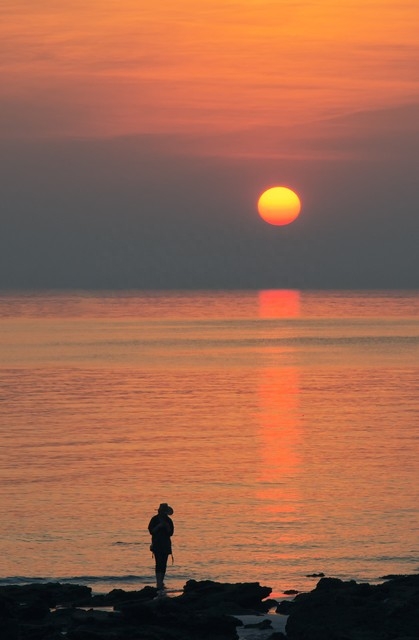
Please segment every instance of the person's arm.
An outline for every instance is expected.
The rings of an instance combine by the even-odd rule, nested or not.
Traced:
[[[158,528],[158,526],[156,526],[157,518],[156,516],[153,516],[150,521],[148,528],[150,535],[154,535],[154,534]]]
[[[149,526],[149,531],[151,535],[155,535],[160,529],[168,527],[168,523],[160,518],[159,516],[154,516],[151,520]]]

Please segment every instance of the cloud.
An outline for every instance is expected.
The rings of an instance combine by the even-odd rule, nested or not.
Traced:
[[[279,122],[274,126],[248,128],[219,134],[154,137],[155,144],[161,147],[162,141],[170,151],[198,155],[264,158],[324,159],[381,158],[383,153],[395,160],[396,156],[416,156],[417,143],[419,132],[419,103],[412,103],[396,106],[390,108],[358,111],[343,115],[309,121],[291,127],[283,125]]]

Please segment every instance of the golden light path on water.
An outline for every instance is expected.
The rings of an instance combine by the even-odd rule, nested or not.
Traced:
[[[284,491],[281,482],[285,477],[289,479],[298,474],[301,462],[300,451],[301,440],[299,406],[299,380],[297,368],[290,366],[282,367],[268,364],[260,369],[258,386],[260,434],[262,447],[261,486],[265,487],[260,493],[266,511],[286,513],[289,509],[294,510],[298,502],[295,489],[290,493]],[[259,293],[259,314],[261,318],[294,318],[299,316],[300,310],[299,291],[265,291]],[[273,347],[274,353],[267,354],[277,360],[281,359],[278,347]],[[288,358],[292,347],[286,347]]]

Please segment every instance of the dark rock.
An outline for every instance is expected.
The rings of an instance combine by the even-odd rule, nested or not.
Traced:
[[[8,619],[17,617],[17,605],[15,601],[11,598],[4,595],[0,595],[0,618]]]
[[[319,578],[325,577],[325,574],[322,572],[318,573],[307,574],[306,577],[310,577]]]
[[[276,631],[277,632],[273,632],[266,640],[286,640],[286,636],[282,632]]]
[[[156,597],[157,591],[155,587],[145,586],[142,590],[136,591],[130,591],[128,592],[121,589],[115,589],[107,594],[93,595],[90,601],[93,606],[115,606],[121,603],[126,602],[147,601]]]
[[[18,640],[19,636],[19,627],[17,619],[6,618],[0,617],[0,622],[1,636],[2,640]]]
[[[117,606],[118,612],[119,610],[126,621],[133,622],[143,624],[149,624],[152,620],[156,618],[156,614],[154,612],[150,607],[143,603],[133,601],[135,602],[127,602],[121,603]]]
[[[195,616],[188,616],[185,621],[185,629],[188,635],[184,636],[180,635],[180,637],[187,637],[198,640],[227,640],[235,640],[237,636],[236,628],[238,625],[236,620],[230,616],[224,615],[199,614]]]
[[[327,578],[321,579],[314,590],[309,593],[296,595],[286,625],[286,634],[290,640],[363,640],[395,640],[404,636],[419,638],[419,575],[396,578],[380,585],[359,584],[354,581],[344,582],[337,579]]]
[[[278,604],[279,604],[277,600],[267,598],[269,599],[264,599],[260,604],[260,609],[261,607],[263,613],[266,613],[277,608]]]
[[[113,612],[91,609],[87,610],[81,609],[73,609],[69,611],[71,621],[77,623],[106,626],[113,625],[118,625],[121,619],[121,615],[117,613]]]
[[[343,581],[333,578],[322,578],[313,591],[296,595],[293,601],[276,602],[267,599],[272,590],[257,583],[222,584],[210,581],[189,581],[180,596],[155,598],[156,590],[148,587],[136,592],[117,590],[97,599],[88,588],[55,583],[0,589],[0,618],[1,640],[59,640],[65,637],[69,640],[212,640],[236,640],[239,622],[233,615],[266,612],[275,603],[278,612],[289,615],[286,627],[288,640],[419,640],[419,575],[395,577],[377,585]],[[114,606],[113,612],[91,608],[92,602]],[[270,640],[284,640],[283,633],[271,633]],[[79,602],[88,603],[89,609],[78,608],[74,604]],[[270,620],[255,625],[266,628]],[[70,606],[56,607],[61,602]]]
[[[45,619],[49,614],[50,608],[46,602],[40,599],[36,599],[34,598],[26,604],[19,605],[18,611],[18,615],[19,619],[27,621],[37,621]]]
[[[296,595],[300,592],[297,590],[292,589],[284,591],[284,594],[287,595]]]
[[[199,582],[190,579],[186,584],[182,595],[177,598],[198,608],[217,610],[226,613],[236,614],[249,611],[249,609],[258,612],[267,612],[272,605],[268,602],[263,602],[270,594],[272,590],[270,587],[264,587],[257,583],[219,583],[207,580]]]
[[[235,640],[237,636],[236,628],[239,623],[230,613],[249,613],[276,605],[276,601],[261,602],[271,593],[271,589],[255,583],[223,584],[209,581],[200,582],[190,581],[180,596],[156,598],[156,590],[149,586],[139,591],[129,592],[114,590],[105,595],[92,596],[90,588],[77,585],[63,585],[56,583],[6,586],[0,589],[0,608],[1,640],[59,640],[65,637],[70,640],[154,640]],[[113,606],[115,611],[106,611],[91,607]]]
[[[19,636],[19,640],[62,640],[62,636],[58,635],[54,629],[50,628],[46,625],[42,625],[28,624],[21,628],[21,632]]]
[[[17,640],[19,631],[18,626],[17,610],[18,608],[16,603],[11,599],[3,595],[0,595],[0,627],[2,640]]]
[[[284,615],[289,615],[291,612],[294,605],[293,601],[285,600],[280,602],[279,602],[277,607],[276,609],[276,613]]]
[[[91,588],[86,586],[71,584],[49,583],[43,584],[11,585],[0,586],[0,595],[4,595],[19,603],[26,604],[42,601],[50,607],[54,607],[60,604],[82,605],[89,602],[91,598]]]
[[[120,640],[125,637],[115,630],[110,631],[106,631],[87,627],[84,626],[74,627],[75,628],[70,629],[66,637],[69,640]]]
[[[335,591],[340,589],[345,590],[351,586],[355,586],[357,582],[353,581],[344,582],[337,578],[321,578],[316,587],[316,591]]]

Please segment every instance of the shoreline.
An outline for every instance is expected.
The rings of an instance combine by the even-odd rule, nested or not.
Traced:
[[[190,580],[185,584],[181,593],[174,592],[158,595],[154,587],[147,586],[137,592],[115,589],[105,594],[93,594],[92,589],[84,585],[53,583],[0,586],[0,626],[3,640],[56,640],[64,635],[70,640],[132,640],[137,637],[143,640],[277,640],[284,638],[291,640],[346,640],[390,640],[419,638],[419,574],[383,576],[382,582],[376,585],[333,578],[321,577],[312,591],[290,594],[279,600],[272,598],[272,589],[257,583],[220,583],[209,580],[198,581]]]

